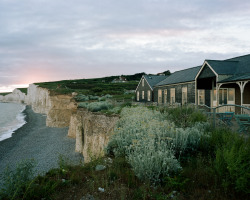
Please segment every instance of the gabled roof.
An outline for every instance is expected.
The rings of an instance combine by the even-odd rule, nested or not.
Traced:
[[[250,73],[245,73],[247,74],[241,74],[235,75],[229,78],[223,80],[218,83],[230,82],[241,81],[245,80],[249,80],[250,78]]]
[[[218,75],[231,75],[235,74],[238,67],[239,61],[226,61],[210,60],[205,60],[214,70]]]
[[[220,83],[227,82],[231,82],[243,80],[249,80],[250,68],[250,54],[242,56],[241,56],[224,60],[205,60],[205,63],[206,61],[218,75],[231,75],[230,77],[220,81]]]
[[[153,89],[154,86],[158,83],[162,81],[168,77],[169,76],[159,75],[144,75],[144,77],[152,89]]]
[[[167,85],[181,83],[194,81],[196,76],[199,71],[201,67],[202,66],[199,66],[195,67],[179,71],[177,71],[172,74],[164,80],[160,82],[157,84],[155,85],[158,86],[163,85]]]
[[[235,74],[237,74],[250,73],[250,54],[242,56],[241,56],[225,60],[228,61],[238,61],[239,63],[236,71]]]

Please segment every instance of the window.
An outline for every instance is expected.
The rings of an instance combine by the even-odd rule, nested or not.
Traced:
[[[167,101],[167,89],[165,89],[164,92],[164,102],[166,105]]]
[[[220,89],[219,92],[219,103],[220,105],[227,104],[227,89]]]
[[[205,103],[205,90],[198,90],[198,104],[200,105],[204,105]]]
[[[171,88],[170,93],[170,100],[171,104],[174,104],[175,102],[175,88]]]
[[[183,105],[187,103],[187,87],[182,87],[182,103]]]
[[[213,101],[216,101],[217,97],[216,94],[217,96],[217,90],[215,88],[213,91]]]
[[[233,88],[229,88],[228,91],[228,101],[235,101],[235,98],[234,100],[235,96],[235,89]]]
[[[152,91],[148,90],[147,95],[148,101],[151,101],[151,92]]]
[[[139,101],[139,91],[137,91],[137,101]]]
[[[162,102],[162,90],[158,90],[158,103],[161,104]]]
[[[144,99],[144,91],[142,91],[142,99]]]
[[[144,79],[142,79],[142,87],[144,87]]]

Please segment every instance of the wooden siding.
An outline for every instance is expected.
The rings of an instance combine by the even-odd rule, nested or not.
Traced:
[[[139,92],[139,102],[149,102],[148,99],[148,90],[150,90],[151,97],[150,95],[151,103],[152,101],[153,94],[151,89],[149,85],[145,79],[144,82],[144,86],[142,86],[142,78],[137,88],[136,93],[136,95],[138,90]],[[142,91],[144,91],[144,99],[142,99]],[[137,95],[136,97],[136,102],[137,100]]]
[[[188,83],[184,84],[185,83],[174,85],[168,85],[159,87],[155,87],[154,90],[154,96],[155,102],[158,102],[158,90],[161,89],[162,91],[162,97],[164,97],[164,90],[168,89],[167,90],[167,104],[171,103],[170,102],[170,93],[171,88],[175,88],[175,102],[178,103],[182,104],[182,87],[187,87],[187,102],[190,103],[195,103],[195,84],[193,81],[192,83]],[[162,99],[162,102],[164,102],[164,99]]]
[[[215,77],[216,75],[214,73],[210,68],[210,66],[209,68],[207,64],[203,69],[198,77],[198,79],[207,78]]]

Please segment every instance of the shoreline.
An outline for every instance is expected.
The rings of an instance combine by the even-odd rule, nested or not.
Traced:
[[[15,132],[22,127],[27,123],[26,116],[27,116],[25,112],[26,109],[28,105],[26,104],[20,103],[16,103],[14,104],[19,104],[24,106],[23,110],[17,115],[17,117],[21,117],[23,121],[16,125],[15,128],[11,129],[5,133],[1,135],[0,139],[1,138],[3,137],[5,139],[0,140],[0,142],[1,142],[12,137]],[[1,103],[14,103],[12,102],[0,102]]]
[[[2,174],[5,168],[8,166],[11,168],[15,168],[16,164],[23,160],[30,159],[34,159],[37,165],[35,166],[36,175],[45,173],[51,169],[59,167],[58,164],[58,159],[60,155],[72,164],[72,165],[76,164],[83,163],[83,158],[82,154],[75,152],[75,139],[70,138],[67,136],[68,128],[54,128],[46,126],[46,115],[42,114],[34,113],[30,106],[26,105],[26,107],[23,113],[25,115],[25,119],[26,123],[21,127],[14,132],[11,137],[4,140],[0,141],[0,174]]]

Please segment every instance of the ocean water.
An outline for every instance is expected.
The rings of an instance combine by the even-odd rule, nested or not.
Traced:
[[[0,103],[0,141],[11,137],[13,132],[25,124],[25,115],[21,112],[23,112],[26,106],[21,104],[13,103]]]

